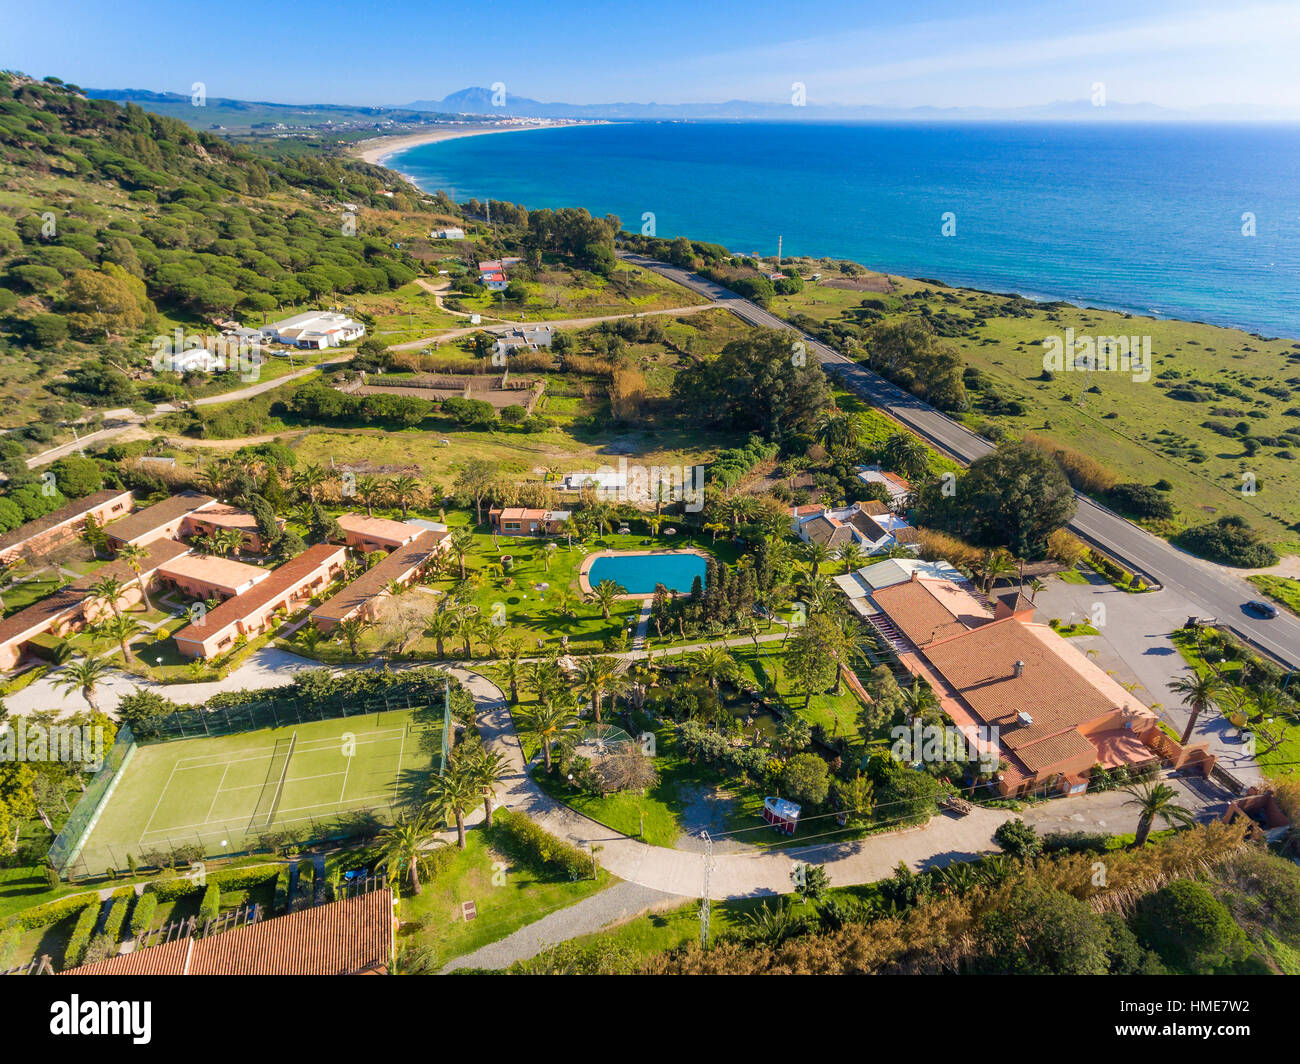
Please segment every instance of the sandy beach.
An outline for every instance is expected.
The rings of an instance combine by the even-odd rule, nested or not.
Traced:
[[[466,137],[500,133],[508,133],[550,129],[579,125],[604,124],[593,122],[545,122],[525,125],[509,126],[467,124],[434,128],[424,132],[375,138],[359,142],[351,148],[351,153],[369,164],[384,166],[384,160],[402,151],[419,145]]]

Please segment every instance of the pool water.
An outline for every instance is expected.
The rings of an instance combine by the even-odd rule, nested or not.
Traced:
[[[691,553],[680,554],[620,555],[600,557],[594,561],[588,573],[588,580],[593,588],[605,579],[612,580],[626,588],[630,595],[652,595],[657,584],[661,583],[670,590],[688,594],[696,576],[705,579],[706,561],[702,556]]]

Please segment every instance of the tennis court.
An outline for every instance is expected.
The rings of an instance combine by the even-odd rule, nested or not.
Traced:
[[[122,866],[126,856],[199,844],[208,855],[240,852],[267,831],[298,829],[306,836],[340,814],[364,810],[388,811],[410,799],[409,788],[429,769],[430,756],[419,740],[424,727],[413,720],[416,711],[402,710],[320,721],[221,737],[180,740],[139,747],[105,805],[80,854],[85,867]]]

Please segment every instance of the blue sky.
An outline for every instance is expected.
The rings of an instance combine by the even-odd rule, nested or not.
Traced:
[[[808,103],[1009,107],[1088,97],[1095,82],[1103,82],[1111,102],[1148,102],[1184,110],[1215,104],[1288,110],[1300,118],[1300,23],[1295,0],[1242,0],[1241,4],[1116,0],[1007,0],[992,10],[950,0],[879,4],[869,0],[746,0],[662,0],[597,4],[530,0],[473,0],[463,3],[399,0],[373,5],[305,0],[292,4],[238,1],[207,3],[80,0],[0,0],[0,66],[40,76],[55,74],[83,86],[182,91],[202,80],[211,96],[307,103],[401,104],[416,99],[436,99],[463,87],[504,82],[510,94],[564,102],[786,100],[794,81],[806,84]]]

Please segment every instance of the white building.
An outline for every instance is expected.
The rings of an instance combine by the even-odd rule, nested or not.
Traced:
[[[824,544],[833,550],[851,543],[855,544],[868,554],[878,553],[897,546],[904,546],[912,550],[918,549],[919,540],[916,530],[882,503],[872,500],[833,510],[822,506],[797,506],[790,510],[793,530],[803,542]]]
[[[341,346],[358,340],[365,335],[365,326],[340,313],[317,311],[309,311],[263,327],[260,334],[272,341],[300,348],[319,349]]]
[[[859,479],[869,484],[876,483],[884,485],[894,500],[899,501],[904,499],[913,491],[909,481],[895,474],[883,471],[879,465],[861,467],[857,472]]]
[[[535,351],[552,346],[553,333],[549,326],[527,326],[520,328],[512,328],[494,343],[494,351],[500,356],[508,356],[524,349]]]
[[[461,240],[465,239],[465,233],[463,229],[458,227],[449,227],[447,228],[437,229],[432,231],[431,235],[434,239],[451,240]]]

